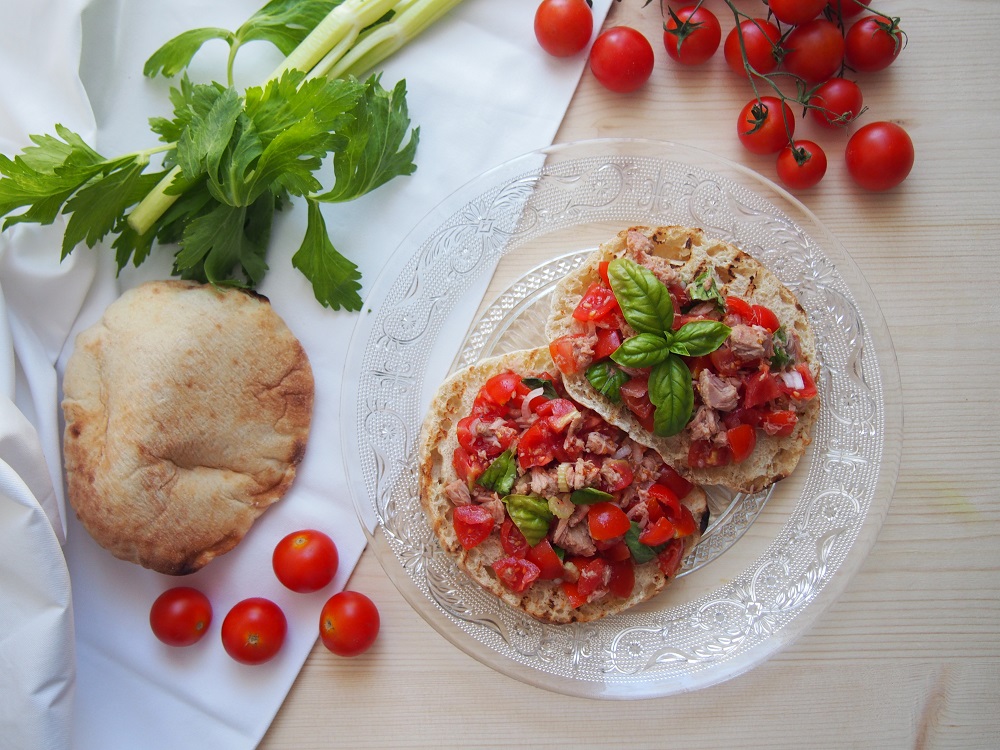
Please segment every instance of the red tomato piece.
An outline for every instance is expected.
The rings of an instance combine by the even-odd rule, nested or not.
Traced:
[[[221,637],[224,648],[231,657],[242,664],[253,665],[264,663],[272,659],[281,650],[287,631],[287,620],[281,609],[273,602],[267,599],[257,597],[239,601],[227,614],[221,626]]]
[[[339,555],[336,545],[329,536],[319,530],[307,529],[288,534],[276,546],[272,555],[272,566],[279,581],[290,590],[301,593],[315,592],[325,587],[333,580],[339,565]]]
[[[844,38],[835,24],[823,18],[816,18],[793,28],[784,41],[783,45],[786,51],[782,62],[785,69],[790,73],[814,84],[827,80],[838,72],[844,60],[845,48]]]
[[[873,122],[862,127],[851,136],[845,149],[845,159],[848,172],[853,180],[864,189],[875,191],[888,190],[900,184],[909,174],[914,164],[915,154],[912,140],[903,128],[891,122]]]
[[[857,83],[840,77],[833,77],[821,84],[810,97],[808,102],[813,120],[823,126],[830,129],[843,128],[861,114],[863,107],[863,94]]]
[[[464,549],[472,549],[489,537],[495,525],[495,521],[490,511],[481,505],[471,504],[456,507],[453,512],[453,523],[456,536]]]
[[[620,507],[609,502],[599,502],[591,506],[587,516],[590,533],[594,540],[609,540],[624,535],[630,528],[631,524],[626,514]]]
[[[155,636],[166,645],[177,647],[189,646],[197,642],[205,635],[212,621],[212,607],[206,595],[193,587],[182,586],[169,589],[160,594],[152,604],[149,615],[150,626]]]
[[[664,465],[657,479],[657,484],[663,486],[672,491],[678,499],[682,499],[688,495],[692,490],[694,486],[693,484],[678,474],[674,468],[668,465]]]
[[[528,589],[540,575],[540,569],[536,564],[527,559],[510,556],[501,559],[493,563],[492,567],[502,584],[507,588],[516,593],[520,593]]]
[[[666,51],[670,57],[684,65],[699,65],[709,60],[718,48],[721,41],[721,27],[717,17],[707,8],[692,5],[684,7],[669,15],[664,26],[663,40]]]
[[[848,65],[853,69],[860,72],[874,72],[887,68],[897,57],[903,48],[905,36],[898,24],[898,19],[889,20],[875,15],[868,15],[855,22],[848,31],[845,38],[845,57]]]
[[[350,591],[343,591],[336,594],[325,603],[321,611],[319,623],[319,634],[324,646],[334,654],[344,657],[352,657],[362,654],[374,644],[380,629],[380,617],[377,607],[371,599],[360,592]]]
[[[593,29],[593,14],[586,0],[542,0],[536,11],[534,19],[534,32],[539,45],[548,53],[557,57],[569,57],[582,51],[590,41]]]
[[[742,424],[727,431],[727,439],[732,452],[734,463],[740,463],[746,460],[752,453],[756,445],[756,431],[753,426],[746,424]]]
[[[655,61],[651,45],[642,33],[630,27],[618,26],[602,32],[595,41],[590,51],[590,67],[596,79],[608,89],[625,94],[641,87],[651,75]]]
[[[520,438],[517,449],[518,460],[520,467],[524,470],[538,466],[544,466],[555,459],[555,438],[547,420],[541,419],[531,425]]]
[[[535,413],[544,418],[547,418],[549,426],[555,431],[560,431],[568,425],[566,418],[579,411],[575,403],[568,399],[562,398],[557,398],[553,399],[549,399],[542,403],[535,409]]]
[[[654,427],[654,415],[655,407],[649,399],[648,390],[648,376],[634,376],[620,387],[619,393],[623,401],[647,431],[652,432]]]
[[[768,370],[762,368],[749,377],[745,382],[743,400],[741,404],[743,408],[749,409],[766,404],[782,395],[782,391],[778,381]]]
[[[732,460],[732,452],[728,445],[717,445],[705,440],[699,440],[691,443],[689,450],[688,465],[693,468],[715,468],[729,465]]]
[[[594,347],[594,359],[597,360],[603,359],[611,355],[621,346],[623,339],[619,330],[611,328],[599,328],[596,333],[597,337],[597,341]]]
[[[724,344],[708,355],[713,369],[717,374],[725,376],[732,376],[738,374],[740,367],[740,363],[736,358],[731,349],[728,345]]]
[[[669,542],[666,548],[658,554],[657,558],[658,564],[662,572],[669,578],[674,577],[679,569],[683,560],[684,548],[684,543],[680,539],[676,539]]]
[[[724,57],[730,69],[736,74],[745,78],[748,75],[740,47],[740,36],[742,36],[746,53],[746,63],[757,73],[765,75],[777,69],[781,34],[777,26],[763,18],[742,20],[738,27],[734,27],[727,36],[724,45]]]
[[[823,9],[828,0],[769,0],[769,7],[774,16],[783,23],[791,25],[799,25],[816,17]]]
[[[785,146],[779,153],[776,164],[776,170],[779,178],[786,187],[793,190],[804,190],[813,187],[820,182],[826,173],[828,164],[825,152],[816,142],[805,140],[797,140]]]
[[[774,312],[765,306],[759,305],[751,305],[753,324],[758,325],[773,333],[782,325]]]
[[[759,99],[752,99],[743,108],[739,114],[736,127],[739,140],[744,147],[752,153],[763,155],[778,153],[792,138],[795,130],[794,114],[789,106],[776,97],[763,96]]]
[[[517,393],[521,382],[521,377],[512,371],[505,371],[488,379],[481,388],[474,402],[474,413],[477,410],[502,413],[505,407]]]
[[[507,555],[517,557],[526,557],[531,548],[521,531],[511,519],[507,516],[501,526],[500,537],[501,545]]]
[[[608,589],[611,572],[610,566],[603,558],[595,557],[584,562],[575,561],[580,573],[577,583],[578,593],[589,600]]]
[[[609,287],[611,286],[608,270],[609,269],[610,261],[600,261],[598,269],[599,275],[604,284]]]
[[[630,462],[624,459],[607,458],[603,461],[601,474],[606,480],[604,491],[613,493],[622,491],[632,483],[634,476]]]
[[[528,548],[526,557],[539,568],[539,580],[552,580],[562,578],[564,574],[564,566],[548,539],[546,538],[533,547]]]
[[[486,469],[488,464],[476,454],[471,454],[460,446],[455,450],[452,461],[452,465],[458,477],[464,481],[470,487]]]
[[[549,345],[550,354],[555,364],[562,373],[569,375],[577,373],[580,369],[580,363],[577,359],[575,342],[583,338],[584,334],[569,334],[552,341]]]
[[[600,282],[593,282],[586,291],[572,314],[575,319],[585,322],[600,320],[619,308],[617,300],[610,287]]]
[[[603,558],[609,561],[619,561],[631,558],[631,552],[623,539],[599,542],[594,542]]]
[[[640,534],[638,539],[640,543],[650,546],[658,546],[674,538],[675,532],[673,524],[665,517],[661,517],[655,523],[651,522]]]
[[[563,581],[561,587],[568,600],[570,605],[573,609],[577,609],[587,603],[587,597],[581,594],[579,590],[578,583],[573,581]]]
[[[614,596],[620,598],[626,598],[631,595],[635,585],[635,576],[634,565],[630,557],[625,559],[613,561],[609,563],[611,571],[608,587],[610,593]]]
[[[728,296],[725,300],[727,314],[738,316],[747,324],[752,324],[754,319],[754,314],[752,305],[741,298],[732,296]]]
[[[842,19],[847,19],[852,18],[867,8],[872,0],[829,0],[828,7],[831,14],[835,18],[839,14]]]
[[[800,387],[789,387],[783,380],[781,385],[783,392],[795,399],[804,401],[815,397],[818,392],[815,381],[807,364],[799,363],[794,369],[802,379],[803,385]]]
[[[772,436],[785,437],[791,435],[798,421],[798,416],[794,411],[788,410],[775,410],[764,413],[761,427],[765,433]]]

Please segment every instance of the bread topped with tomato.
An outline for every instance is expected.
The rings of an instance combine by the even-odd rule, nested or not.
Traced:
[[[821,404],[817,389],[819,370],[814,336],[806,313],[792,292],[764,265],[732,244],[710,239],[700,229],[674,226],[654,227],[635,226],[622,231],[557,285],[545,333],[568,394],[656,451],[690,481],[745,492],[758,492],[792,473],[808,446]]]
[[[586,622],[622,611],[655,596],[672,580],[707,525],[709,513],[705,491],[680,477],[658,454],[569,397],[546,347],[489,358],[457,372],[439,387],[422,427],[419,456],[420,501],[443,548],[475,582],[510,605],[545,623]]]

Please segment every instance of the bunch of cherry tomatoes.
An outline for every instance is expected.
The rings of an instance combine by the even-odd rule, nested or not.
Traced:
[[[265,663],[278,654],[284,642],[288,628],[286,616],[277,604],[263,596],[241,600],[230,609],[221,625],[221,639],[225,650],[237,662],[252,665]],[[329,536],[317,530],[308,529],[290,533],[277,543],[272,556],[272,564],[276,577],[286,588],[299,593],[311,593],[321,590],[331,583],[340,564],[337,546]],[[368,650],[376,639],[380,624],[377,606],[360,592],[342,591],[328,599],[322,608],[319,620],[319,635],[326,648],[340,656],[356,656]],[[207,595],[188,585],[165,590],[154,602],[150,611],[150,627],[158,639],[169,646],[189,646],[201,640],[208,631],[212,620],[212,607]]]
[[[668,55],[682,65],[701,65],[711,58],[721,46],[729,69],[750,82],[754,96],[740,111],[735,126],[741,144],[754,154],[777,154],[776,171],[781,181],[792,190],[814,187],[826,173],[827,157],[819,143],[794,138],[795,118],[791,105],[799,106],[823,128],[848,128],[864,110],[862,92],[857,82],[846,77],[851,72],[872,73],[892,65],[906,43],[897,19],[869,7],[872,0],[765,0],[759,18],[738,9],[732,0],[722,0],[733,11],[734,24],[723,42],[722,27],[717,16],[700,0],[676,9],[660,0],[664,21],[663,44]],[[913,141],[902,127],[892,122],[872,122],[860,128],[851,136],[845,150],[846,167],[851,178],[864,189],[879,191],[895,187],[907,177],[914,162]],[[589,65],[596,79],[610,90],[625,93],[639,89],[651,76],[655,62],[652,46],[642,33],[624,25],[602,31],[589,50]],[[542,0],[535,14],[534,31],[540,46],[554,56],[572,56],[586,49],[594,29],[590,0]]]

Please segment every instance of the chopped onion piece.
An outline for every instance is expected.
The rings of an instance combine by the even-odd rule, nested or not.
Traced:
[[[788,371],[782,372],[779,376],[787,388],[794,391],[804,390],[805,384],[802,374],[797,370],[793,369]]]
[[[543,395],[544,391],[544,387],[539,387],[532,390],[524,396],[521,408],[521,415],[524,419],[528,419],[530,417],[531,413],[530,405],[533,400],[539,396]]]

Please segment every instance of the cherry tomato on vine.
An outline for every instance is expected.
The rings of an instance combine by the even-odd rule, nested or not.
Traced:
[[[794,134],[795,124],[794,116],[790,107],[776,97],[764,96],[760,100],[754,99],[747,103],[740,112],[737,123],[738,138],[745,148],[755,154],[773,154],[782,149]]]
[[[582,51],[590,41],[593,29],[593,13],[585,0],[542,0],[536,11],[534,19],[534,30],[537,41],[546,52],[557,57],[569,57]]]
[[[634,91],[643,85],[651,75],[654,65],[654,55],[650,43],[640,32],[630,27],[618,26],[604,31],[595,41],[590,53],[590,67],[596,78],[608,89],[622,93]]]
[[[684,65],[699,65],[709,60],[719,47],[721,40],[721,26],[716,16],[708,9],[692,5],[684,7],[676,11],[671,10],[665,25],[663,40],[667,55]]]
[[[875,72],[888,67],[896,58],[903,47],[904,35],[898,24],[898,19],[888,20],[871,14],[855,22],[848,31],[845,38],[845,58],[848,65],[855,70],[861,72]]]
[[[866,189],[874,191],[888,190],[900,184],[908,175],[914,163],[914,151],[912,140],[903,128],[891,122],[874,122],[866,125],[858,130],[848,141],[845,151],[845,158],[848,172],[857,184]]]
[[[205,635],[212,620],[212,607],[207,597],[197,589],[182,586],[169,589],[158,596],[151,606],[149,618],[151,628],[155,636],[165,644],[179,647],[193,645]]]
[[[816,185],[825,175],[827,168],[827,157],[821,147],[814,142],[806,140],[797,140],[792,144],[786,145],[778,154],[776,168],[778,176],[784,185],[794,190],[807,189]]]
[[[872,0],[829,0],[828,5],[829,12],[835,20],[838,12],[842,19],[850,19],[865,10]]]
[[[815,18],[827,4],[827,0],[768,0],[768,6],[775,17],[781,22],[792,25],[802,24]]]
[[[234,605],[224,619],[221,630],[222,643],[227,653],[235,660],[244,664],[253,665],[265,663],[274,657],[282,647],[287,631],[287,621],[283,612],[273,601],[258,597],[243,600]]]
[[[842,128],[857,118],[863,108],[863,97],[861,89],[855,82],[839,77],[835,77],[827,80],[816,89],[809,100],[809,105],[817,108],[810,109],[811,116],[818,124],[831,129]]]
[[[769,74],[778,68],[778,61],[775,52],[779,45],[781,34],[777,26],[765,19],[757,18],[742,21],[739,26],[732,29],[727,36],[724,46],[724,56],[729,67],[739,76],[747,76],[740,48],[740,34],[742,36],[748,64],[760,74]]]
[[[306,593],[317,591],[331,583],[340,563],[337,547],[329,536],[317,530],[308,529],[294,532],[284,537],[275,547],[272,557],[272,565],[275,573],[280,582],[292,591]]]
[[[379,612],[375,604],[366,595],[353,591],[342,591],[329,599],[322,609],[319,622],[319,633],[324,646],[336,655],[347,657],[356,656],[368,650],[377,638],[380,626]]]
[[[844,38],[835,24],[823,18],[818,18],[793,28],[785,39],[783,45],[786,51],[783,62],[785,70],[812,83],[817,83],[825,80],[837,73],[843,63],[845,46]]]

